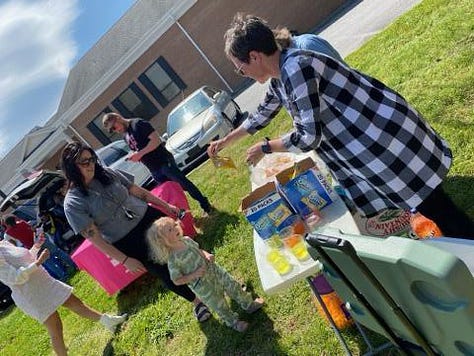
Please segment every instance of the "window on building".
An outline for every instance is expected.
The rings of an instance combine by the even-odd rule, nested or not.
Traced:
[[[159,111],[157,107],[150,101],[136,83],[132,83],[129,87],[112,102],[112,104],[125,118],[138,117],[149,120],[156,115]]]
[[[148,91],[149,91],[162,107],[164,107],[177,96],[186,88],[185,84],[168,63],[162,56],[157,61],[152,64],[143,74],[139,76],[139,80]]]
[[[108,133],[103,127],[102,122],[102,118],[104,114],[113,111],[108,107],[107,107],[99,113],[87,126],[94,136],[104,145],[108,144],[115,140],[122,139],[122,135],[117,133]]]

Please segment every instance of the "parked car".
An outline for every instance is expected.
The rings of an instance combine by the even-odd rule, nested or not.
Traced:
[[[0,204],[0,212],[6,212],[9,208],[18,209],[24,212],[31,211],[31,206],[35,203],[33,199],[38,197],[41,192],[63,180],[64,182],[64,178],[60,171],[41,170],[32,174],[25,181],[21,183],[15,188],[12,191]],[[20,206],[27,202],[29,203],[23,207]]]
[[[150,173],[147,168],[142,163],[129,161],[126,159],[130,151],[130,149],[124,140],[117,140],[95,151],[97,155],[104,165],[114,169],[114,170],[118,170],[132,178],[135,184],[140,186],[147,187],[153,183]]]
[[[19,218],[28,222],[32,227],[43,226],[44,231],[48,233],[55,245],[68,253],[72,253],[77,246],[83,241],[83,237],[79,235],[75,235],[68,223],[63,210],[62,203],[55,199],[63,196],[59,193],[64,187],[65,183],[65,179],[60,171],[41,170],[33,174],[24,182],[19,185],[4,199],[0,205],[0,212],[4,212],[8,211]]]
[[[208,158],[206,150],[210,142],[225,136],[241,123],[243,115],[238,105],[233,100],[228,92],[207,86],[203,86],[191,94],[174,108],[168,116],[166,133],[162,136],[166,139],[166,148],[172,153],[179,168],[183,171],[187,173]]]

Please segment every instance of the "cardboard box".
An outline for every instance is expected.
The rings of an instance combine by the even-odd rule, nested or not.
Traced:
[[[263,240],[267,240],[282,229],[293,224],[299,217],[291,211],[276,189],[275,183],[271,182],[258,188],[242,199],[241,209],[247,219]]]
[[[309,157],[301,161],[296,162],[294,166],[286,169],[276,175],[277,187],[278,191],[295,211],[303,218],[309,215],[316,209],[320,210],[333,202],[332,196],[335,194],[331,185],[327,180],[319,169],[315,165],[314,161]]]

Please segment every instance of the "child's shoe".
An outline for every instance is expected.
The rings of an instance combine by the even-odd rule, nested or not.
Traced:
[[[246,312],[250,314],[255,312],[262,308],[264,304],[264,299],[260,297],[257,297],[246,310]]]
[[[113,315],[103,314],[100,319],[99,322],[106,328],[111,332],[114,333],[118,325],[122,324],[126,319],[127,318],[127,314],[119,315],[121,316]]]
[[[250,325],[246,322],[241,320],[237,320],[232,326],[233,329],[239,332],[244,332],[248,329],[248,325]]]
[[[209,310],[205,304],[201,302],[199,304],[194,307],[194,315],[199,322],[203,322],[208,320],[211,316],[211,314]]]

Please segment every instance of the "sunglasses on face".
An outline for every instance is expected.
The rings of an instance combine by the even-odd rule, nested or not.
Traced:
[[[242,63],[240,66],[234,69],[235,73],[241,76],[245,76],[245,71],[244,73],[243,67],[245,63]]]
[[[95,164],[97,161],[96,157],[92,156],[91,157],[81,160],[77,162],[76,163],[80,166],[84,167],[88,167],[91,164]]]

